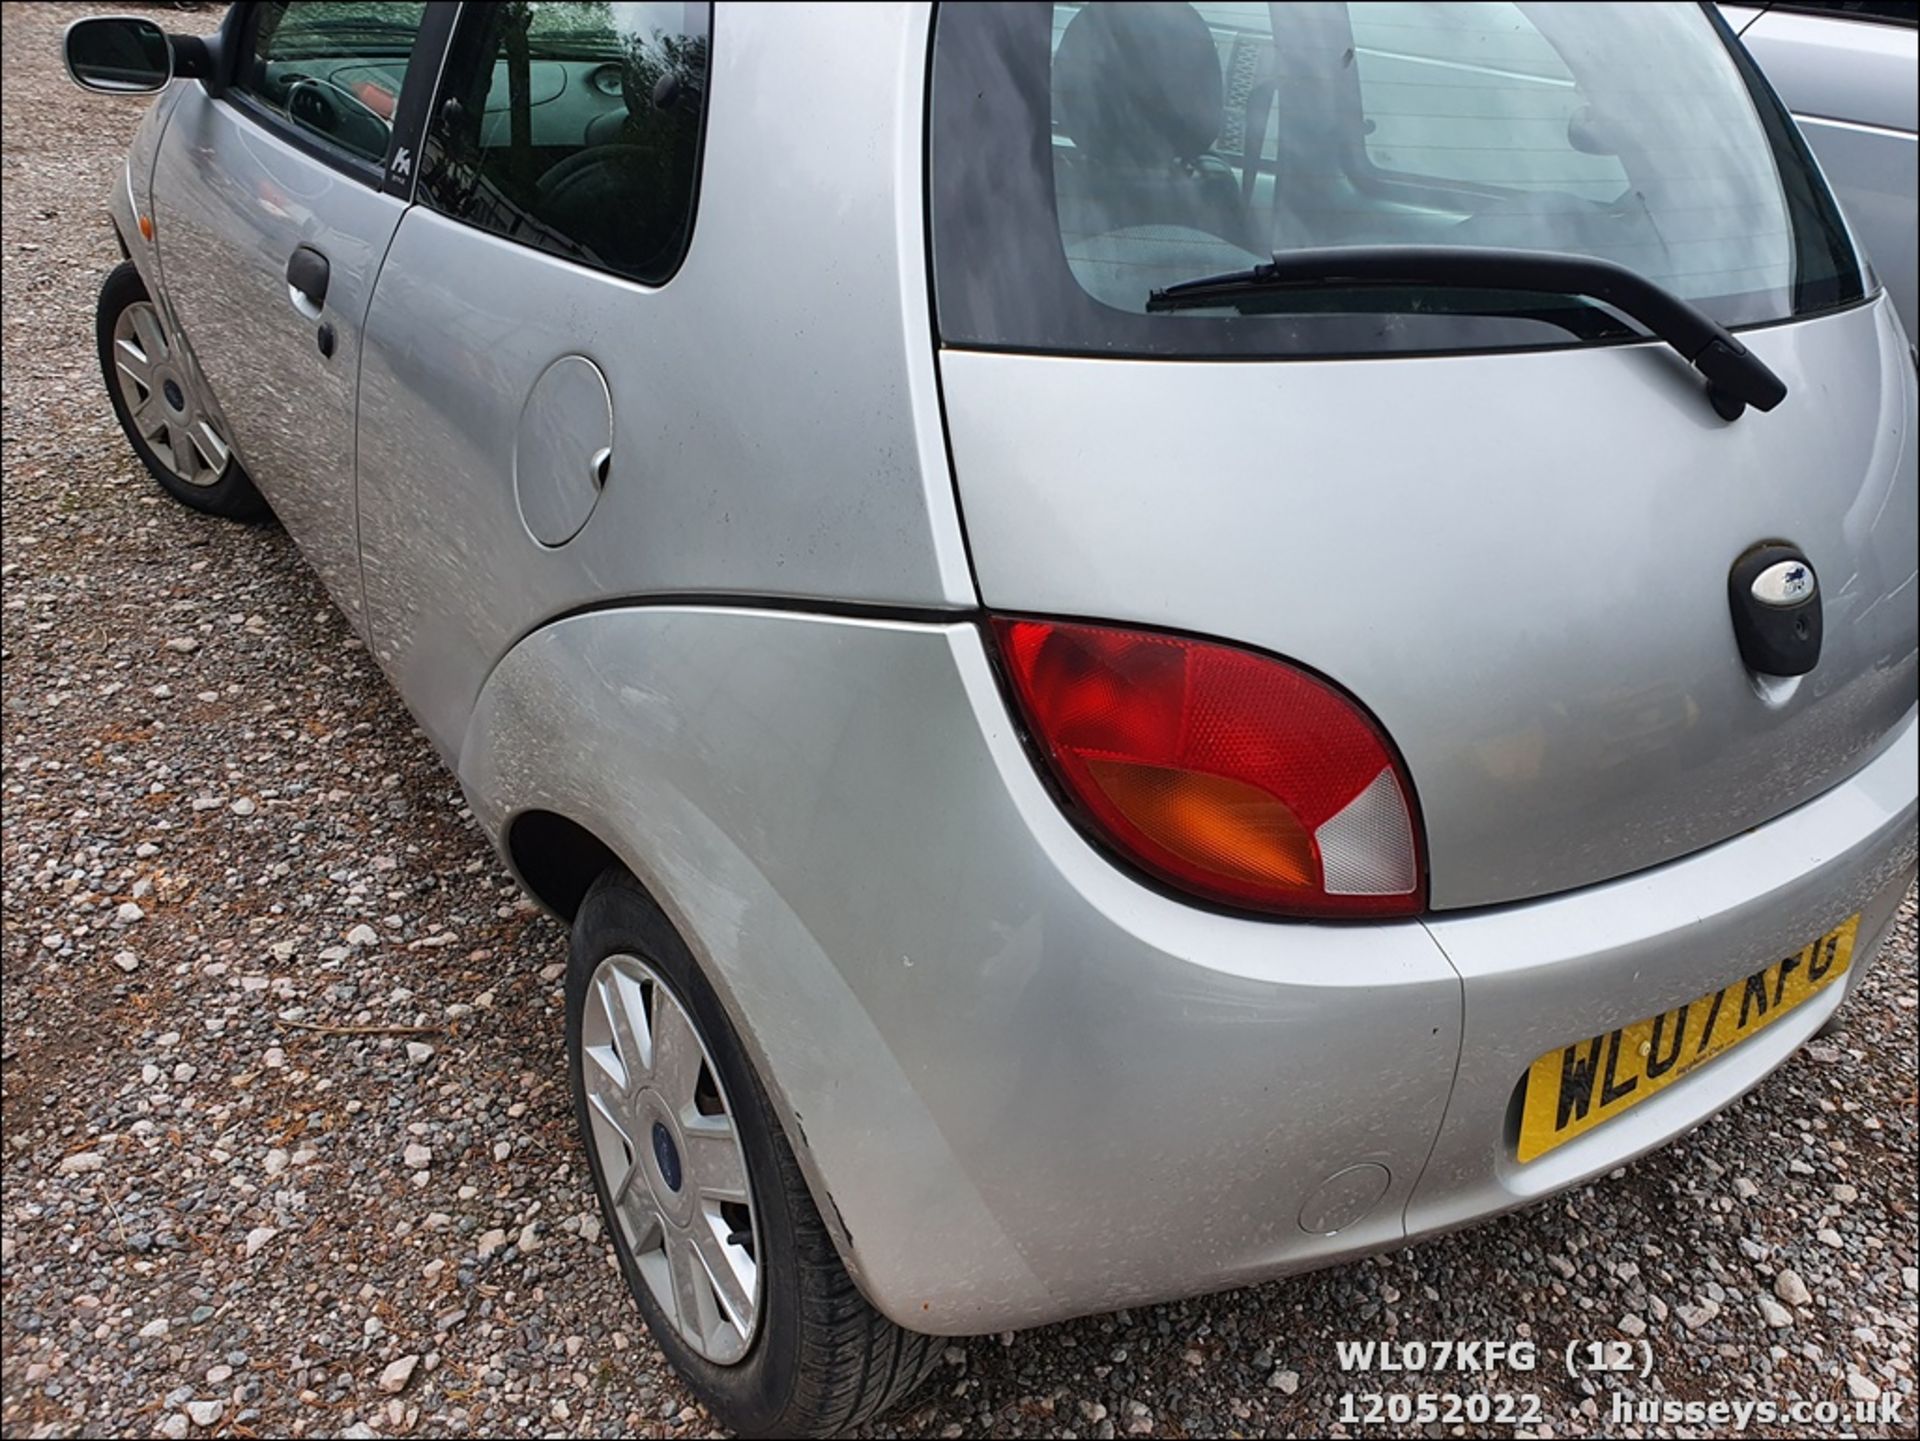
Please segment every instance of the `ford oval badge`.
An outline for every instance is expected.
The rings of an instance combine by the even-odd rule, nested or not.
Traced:
[[[1754,599],[1764,605],[1783,608],[1800,604],[1815,593],[1816,581],[1811,565],[1798,558],[1778,561],[1765,569],[1752,580],[1751,593]]]

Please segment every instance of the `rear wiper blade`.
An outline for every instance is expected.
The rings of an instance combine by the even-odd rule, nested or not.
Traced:
[[[1770,412],[1787,395],[1787,387],[1776,374],[1720,325],[1691,304],[1645,276],[1616,263],[1595,257],[1492,247],[1384,246],[1317,248],[1276,252],[1270,264],[1182,282],[1151,292],[1145,308],[1151,313],[1236,305],[1241,299],[1280,292],[1365,287],[1479,289],[1589,297],[1603,302],[1636,321],[1675,350],[1707,379],[1709,396],[1718,414],[1731,422],[1749,405]]]

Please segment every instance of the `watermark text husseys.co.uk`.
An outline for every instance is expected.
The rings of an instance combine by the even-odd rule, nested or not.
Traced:
[[[1772,1401],[1768,1399],[1703,1401],[1666,1398],[1637,1398],[1615,1391],[1608,1400],[1611,1424],[1671,1427],[1686,1426],[1744,1431],[1752,1427],[1786,1424],[1799,1427],[1884,1426],[1898,1423],[1904,1397],[1888,1391],[1874,1399]]]

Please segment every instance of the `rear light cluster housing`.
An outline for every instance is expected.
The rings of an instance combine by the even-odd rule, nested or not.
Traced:
[[[1132,863],[1181,891],[1231,907],[1304,918],[1383,918],[1415,915],[1424,907],[1424,870],[1411,786],[1383,732],[1358,705],[1326,680],[1260,653],[1179,635],[1003,616],[991,622],[1003,665],[1036,749],[1081,822]]]

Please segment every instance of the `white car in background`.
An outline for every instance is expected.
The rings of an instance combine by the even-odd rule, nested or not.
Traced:
[[[1920,339],[1916,318],[1917,174],[1916,110],[1920,108],[1920,4],[1910,0],[1805,0],[1801,3],[1721,6],[1726,18],[1796,118],[1889,294],[1910,339]]]

